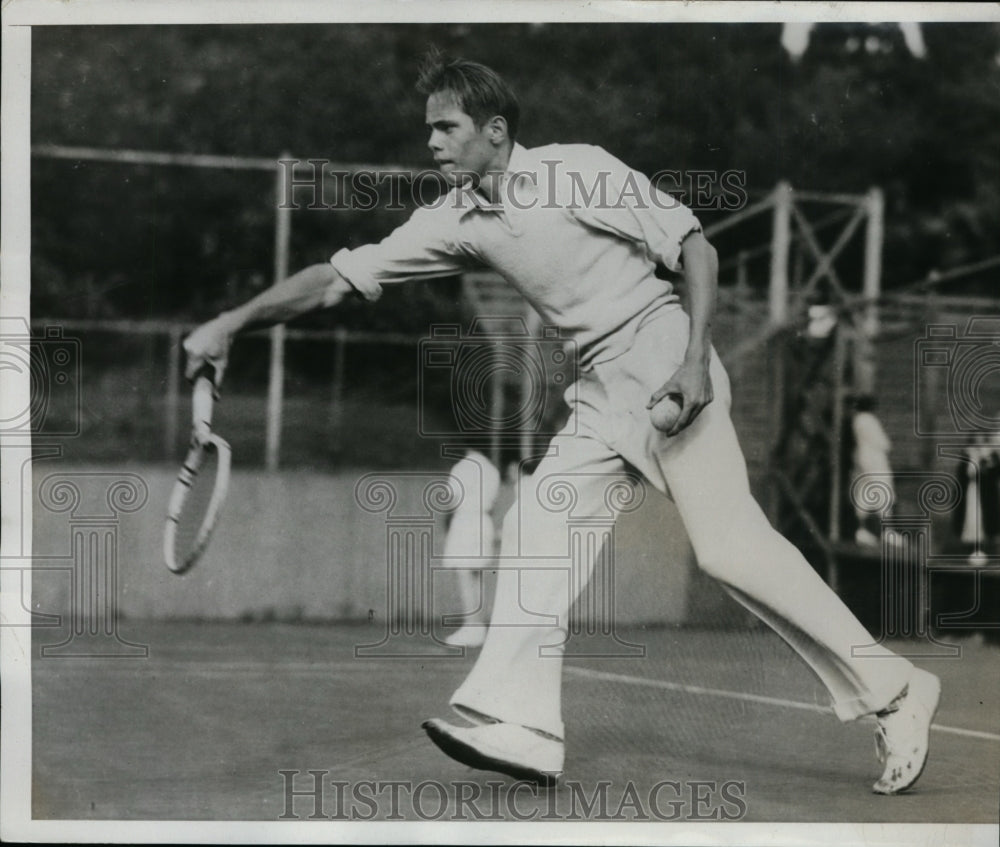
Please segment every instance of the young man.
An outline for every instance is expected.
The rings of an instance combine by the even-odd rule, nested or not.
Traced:
[[[232,335],[249,328],[288,320],[313,309],[332,306],[351,293],[376,300],[384,284],[437,277],[485,266],[496,270],[521,292],[546,322],[576,342],[581,375],[566,395],[572,414],[505,518],[493,614],[481,654],[450,703],[472,726],[455,726],[435,718],[423,725],[440,749],[462,763],[548,784],[562,772],[561,661],[569,606],[581,585],[568,579],[567,518],[615,520],[631,467],[676,502],[700,565],[789,642],[831,691],[835,713],[844,721],[875,713],[885,770],[873,790],[889,795],[913,785],[925,764],[929,727],[939,699],[939,680],[878,645],[794,547],[773,530],[751,495],[743,457],[729,418],[729,380],[710,342],[716,289],[717,257],[692,213],[599,147],[560,144],[528,150],[516,143],[519,109],[513,93],[494,71],[473,62],[436,60],[425,66],[417,88],[427,96],[428,146],[441,172],[453,185],[446,202],[422,209],[380,243],[335,253],[328,264],[313,266],[199,328],[185,341],[190,376],[208,362],[221,380]],[[685,274],[691,314],[683,312],[672,287],[654,274],[657,263]],[[679,404],[679,414],[662,416],[660,401]]]

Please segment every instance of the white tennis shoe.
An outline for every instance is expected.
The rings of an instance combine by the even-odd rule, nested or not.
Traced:
[[[885,767],[883,774],[873,786],[874,793],[885,795],[897,794],[908,789],[917,781],[925,766],[929,748],[929,730],[939,702],[941,686],[938,677],[924,670],[916,669],[909,683],[884,711],[877,714],[876,743],[877,755]]]
[[[517,724],[498,722],[469,727],[454,726],[440,719],[431,719],[421,724],[432,741],[448,756],[466,765],[477,769],[495,771],[520,779],[548,786],[554,785],[564,769],[564,742],[552,736],[542,734]]]

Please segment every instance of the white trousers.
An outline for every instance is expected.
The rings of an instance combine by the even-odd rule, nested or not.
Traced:
[[[914,667],[885,648],[872,647],[875,641],[793,545],[773,529],[750,492],[745,463],[730,417],[730,388],[725,369],[713,351],[710,371],[716,398],[685,431],[670,439],[652,427],[644,405],[682,360],[688,337],[688,315],[676,308],[657,311],[644,321],[629,352],[587,371],[567,393],[573,414],[532,476],[522,480],[517,501],[504,520],[494,609],[485,644],[471,672],[452,698],[452,707],[473,719],[482,716],[526,726],[564,738],[561,704],[562,644],[566,637],[570,605],[590,573],[571,566],[582,559],[567,527],[612,523],[630,498],[629,464],[676,503],[700,566],[790,643],[830,691],[835,712],[844,721],[883,709],[906,686]],[[853,656],[854,647],[865,647],[864,656]]]

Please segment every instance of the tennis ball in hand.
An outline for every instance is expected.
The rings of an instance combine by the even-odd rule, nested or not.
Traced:
[[[678,397],[674,395],[667,395],[649,410],[650,420],[656,429],[663,432],[669,432],[673,427],[681,414],[682,406]]]

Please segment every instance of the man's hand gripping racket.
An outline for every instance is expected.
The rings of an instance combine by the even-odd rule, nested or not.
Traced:
[[[213,377],[217,372],[210,364],[199,368],[194,380],[192,407],[192,435],[189,449],[170,496],[164,530],[163,548],[165,564],[174,573],[183,574],[199,560],[207,547],[218,520],[227,493],[231,466],[231,448],[225,440],[213,433],[211,429],[215,387]]]

